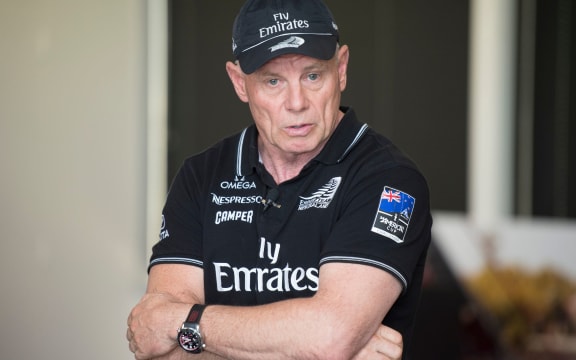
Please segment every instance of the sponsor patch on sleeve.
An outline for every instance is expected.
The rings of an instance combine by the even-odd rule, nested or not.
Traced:
[[[398,243],[403,243],[406,234],[415,204],[415,198],[406,193],[387,186],[385,186],[382,192],[377,213],[371,231],[391,239]]]

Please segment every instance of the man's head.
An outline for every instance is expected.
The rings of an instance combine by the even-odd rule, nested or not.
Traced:
[[[246,74],[250,74],[275,57],[286,54],[299,54],[323,60],[331,59],[335,53],[337,44],[339,39],[338,28],[329,9],[325,6],[321,0],[248,0],[241,9],[236,18],[233,28],[233,52],[242,69]]]
[[[318,0],[249,0],[242,9],[235,23],[235,52],[238,61],[226,63],[226,69],[240,100],[248,103],[259,134],[259,149],[261,153],[278,157],[309,159],[319,153],[334,131],[343,115],[339,109],[341,93],[346,87],[349,52],[347,45],[337,46],[338,34],[328,9]],[[259,33],[263,32],[263,40],[258,41]],[[241,36],[247,33],[252,34],[247,39]],[[245,24],[253,20],[255,24]]]

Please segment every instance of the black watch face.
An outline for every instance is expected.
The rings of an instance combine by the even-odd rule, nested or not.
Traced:
[[[189,329],[185,329],[179,333],[179,343],[182,348],[187,351],[196,353],[201,351],[201,339],[200,335],[196,331]]]

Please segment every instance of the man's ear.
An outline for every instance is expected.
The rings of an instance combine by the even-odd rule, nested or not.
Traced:
[[[349,59],[349,49],[347,45],[342,45],[338,50],[338,64],[339,82],[340,90],[342,93],[345,89],[347,84],[347,70]]]
[[[226,64],[226,70],[236,92],[236,93],[240,100],[247,103],[248,102],[248,98],[246,90],[245,75],[238,64],[228,61]]]

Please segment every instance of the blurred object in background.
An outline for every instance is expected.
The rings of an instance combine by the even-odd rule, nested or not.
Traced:
[[[445,360],[534,359],[576,359],[576,284],[552,268],[531,272],[515,266],[489,267],[461,283],[447,264],[439,248],[433,243],[428,254],[420,309],[415,329],[413,359],[437,358]]]
[[[489,313],[480,307],[478,303],[470,295],[452,271],[440,250],[433,241],[429,250],[423,284],[423,289],[420,308],[416,322],[412,354],[413,359],[471,360],[481,360],[504,359],[498,331],[496,324]]]
[[[499,332],[508,350],[516,354],[522,354],[523,358],[539,356],[546,359],[556,359],[559,355],[563,359],[576,359],[576,323],[573,314],[576,297],[576,284],[554,269],[549,268],[536,271],[528,271],[520,267],[507,265],[486,267],[484,270],[467,281],[472,293],[497,319],[499,326]]]

